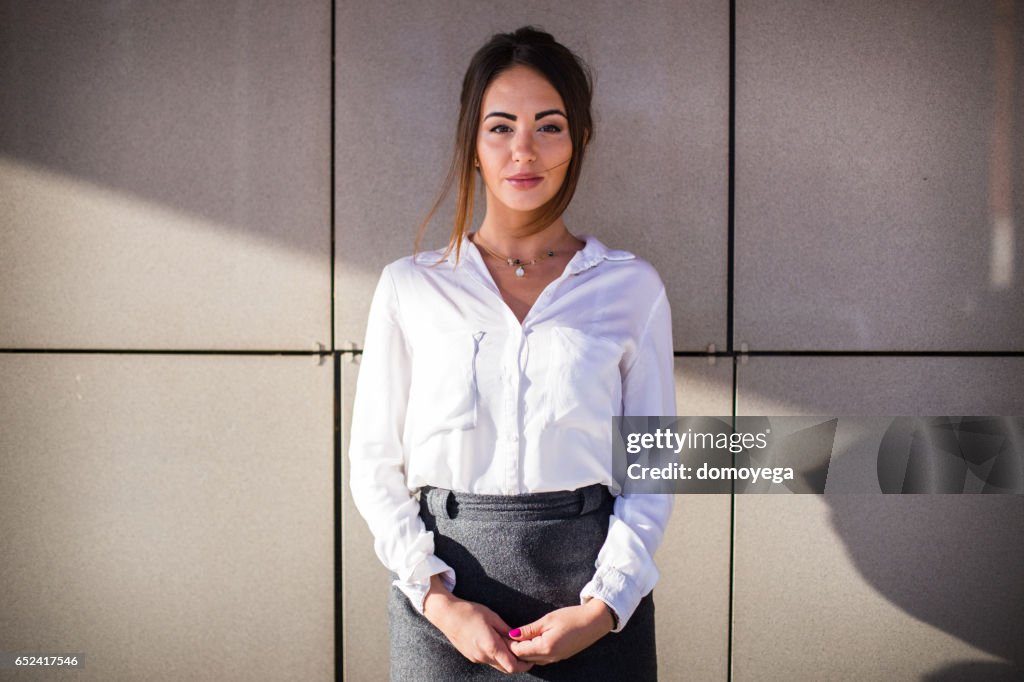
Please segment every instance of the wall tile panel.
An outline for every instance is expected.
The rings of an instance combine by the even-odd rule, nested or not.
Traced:
[[[824,669],[832,679],[1015,679],[1024,667],[1024,587],[1013,569],[1024,560],[1024,498],[1009,495],[741,495],[736,498],[733,670],[735,680],[819,679]],[[738,415],[1018,415],[1024,412],[1019,386],[1024,382],[1024,359],[972,357],[920,358],[753,358],[738,371],[737,408]],[[837,442],[858,443],[858,433],[837,434]]]
[[[629,249],[654,263],[665,281],[674,310],[675,348],[695,350],[725,341],[728,77],[728,6],[706,0],[677,3],[647,1],[623,13],[621,4],[603,1],[582,7],[531,0],[510,5],[486,5],[460,0],[449,2],[339,3],[337,15],[336,127],[337,288],[336,315],[339,347],[362,343],[370,297],[383,265],[412,252],[414,234],[436,196],[449,160],[462,75],[473,53],[490,35],[531,23],[546,29],[580,53],[595,71],[596,132],[579,189],[565,220],[572,232],[595,235],[610,246]],[[445,244],[453,212],[442,210],[423,244],[426,249]]]
[[[1024,136],[1019,134],[1024,96],[1018,69],[1024,49],[1024,10],[1019,2],[829,3],[801,0],[794,2],[741,2],[737,4],[736,54],[735,342],[756,349],[865,350],[1024,350],[1023,240],[1020,235],[1024,204]]]
[[[332,443],[332,373],[329,366],[301,357],[26,354],[0,354],[0,539],[0,641],[5,652],[83,653],[85,667],[46,679],[157,681],[282,679],[331,680],[334,673]],[[5,669],[2,679],[22,678]]]
[[[0,230],[0,346],[9,348],[184,349],[310,349],[315,342],[330,346],[330,3],[319,1],[261,2],[182,3],[48,3],[0,2]]]

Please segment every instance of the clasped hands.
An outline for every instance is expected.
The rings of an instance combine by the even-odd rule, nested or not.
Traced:
[[[424,616],[443,633],[462,655],[473,662],[484,663],[506,673],[525,672],[535,664],[544,665],[568,658],[589,646],[613,629],[613,621],[611,613],[603,602],[594,598],[582,605],[556,609],[533,622],[514,629],[492,610],[481,604],[464,600],[454,596],[443,584],[438,574],[431,578],[431,586],[424,603]]]

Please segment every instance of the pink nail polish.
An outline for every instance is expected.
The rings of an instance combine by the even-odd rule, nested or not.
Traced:
[[[520,628],[516,628],[514,629],[509,631],[509,637],[512,638],[517,638],[521,636],[521,630]]]

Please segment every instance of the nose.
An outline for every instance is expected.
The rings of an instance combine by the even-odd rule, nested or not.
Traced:
[[[531,162],[536,160],[536,151],[532,131],[528,129],[518,131],[513,137],[512,144],[512,160],[517,163]]]

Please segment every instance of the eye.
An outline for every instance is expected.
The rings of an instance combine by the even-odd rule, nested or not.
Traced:
[[[554,133],[558,133],[562,131],[561,127],[555,124],[549,124],[542,126],[539,130],[542,132]]]
[[[490,129],[490,132],[495,133],[499,133],[499,134],[503,133],[512,132],[512,130],[508,125],[500,124]]]

